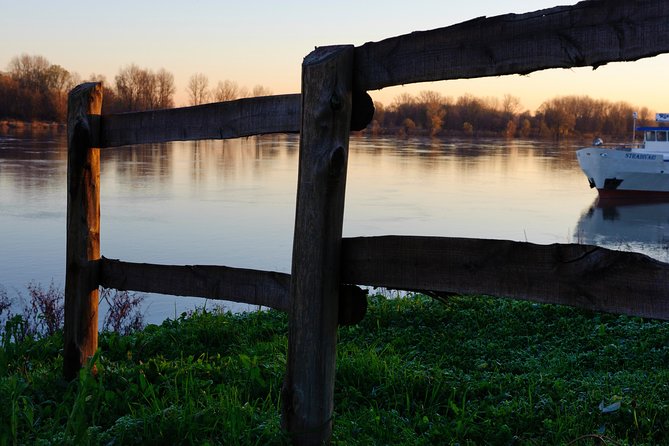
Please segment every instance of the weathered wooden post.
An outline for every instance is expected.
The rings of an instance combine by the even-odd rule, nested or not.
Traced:
[[[340,283],[339,265],[352,102],[353,46],[333,46],[318,48],[304,59],[302,75],[302,114],[298,184],[291,280],[291,307],[289,319],[289,343],[286,378],[283,391],[283,421],[295,444],[310,445],[329,443],[332,427],[338,312],[338,294]]]
[[[102,87],[100,83],[86,83],[78,86],[71,91],[68,97],[68,117],[67,228],[65,300],[64,343],[64,377],[70,379],[76,377],[80,369],[95,352],[97,348],[98,324],[98,261],[100,257],[100,193],[99,189],[100,177],[99,133],[99,126],[102,103]]]

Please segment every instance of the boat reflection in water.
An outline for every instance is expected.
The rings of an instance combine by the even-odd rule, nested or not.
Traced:
[[[579,219],[573,241],[580,243],[596,245],[618,250],[642,252],[662,262],[669,262],[669,200],[663,201],[617,200],[597,198]]]

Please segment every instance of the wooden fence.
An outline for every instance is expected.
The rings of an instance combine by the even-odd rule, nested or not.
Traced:
[[[253,98],[184,108],[101,116],[102,87],[94,82],[80,85],[70,93],[68,104],[68,174],[66,296],[64,374],[71,379],[96,350],[98,287],[203,297],[264,305],[289,312],[289,346],[286,375],[282,396],[284,424],[296,444],[320,444],[329,442],[332,426],[337,325],[355,322],[365,315],[366,300],[353,284],[448,293],[477,293],[569,305],[596,310],[669,320],[669,266],[639,254],[612,251],[594,246],[563,244],[546,245],[494,240],[402,236],[341,238],[350,130],[364,128],[373,116],[373,105],[366,91],[405,83],[520,73],[555,67],[597,66],[614,61],[628,61],[669,52],[669,2],[658,0],[596,0],[526,14],[481,18],[445,28],[409,34],[355,47],[348,45],[317,48],[303,60],[301,94]],[[281,132],[300,132],[300,154],[293,253],[291,274],[216,266],[178,266],[132,263],[102,258],[99,247],[100,209],[100,148],[177,140],[220,139]]]

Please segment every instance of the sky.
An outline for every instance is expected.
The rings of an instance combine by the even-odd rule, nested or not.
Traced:
[[[300,71],[302,60],[315,46],[338,44],[358,45],[416,31],[443,27],[478,17],[527,12],[577,2],[561,0],[481,0],[459,1],[435,0],[410,2],[393,0],[284,1],[252,0],[233,2],[220,0],[176,1],[116,0],[112,2],[68,0],[0,0],[0,71],[6,70],[12,57],[22,54],[40,55],[85,79],[94,73],[103,75],[111,82],[120,69],[132,63],[155,71],[163,67],[175,75],[177,106],[187,105],[186,85],[191,75],[201,72],[208,77],[210,88],[226,78],[250,89],[257,84],[267,87],[275,94],[300,92]],[[669,71],[669,54],[630,63],[611,63],[594,71],[590,68],[544,70],[524,76],[517,75],[478,79],[449,81],[388,88],[370,93],[374,99],[389,105],[396,96],[402,93],[416,94],[422,90],[432,90],[454,98],[465,94],[501,99],[506,93],[519,97],[523,108],[533,112],[545,100],[558,96],[575,94],[616,101],[621,100],[659,112],[669,112],[663,87],[665,74]]]

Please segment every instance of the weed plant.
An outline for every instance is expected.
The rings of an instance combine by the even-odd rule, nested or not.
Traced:
[[[28,336],[38,337],[45,336],[50,336],[63,329],[64,319],[64,290],[57,289],[53,282],[46,289],[39,284],[31,283],[27,285],[28,299],[19,293],[13,300],[0,284],[0,326],[13,320],[14,340],[20,342]],[[101,288],[100,293],[100,301],[104,300],[107,304],[108,308],[102,324],[102,330],[128,334],[143,327],[143,315],[141,311],[141,305],[145,296],[137,293]],[[14,307],[22,307],[21,313],[14,313]]]
[[[359,325],[339,329],[333,445],[409,444],[486,445],[669,445],[669,323],[587,312],[564,307],[482,297],[454,297],[443,303],[418,295],[399,298],[371,297],[368,313]],[[60,333],[11,343],[14,319],[5,325],[0,365],[0,444],[132,444],[287,444],[289,439],[280,426],[280,391],[285,370],[287,346],[287,319],[284,313],[265,311],[242,314],[201,311],[127,334],[102,332],[96,357],[97,378],[84,369],[75,382],[62,381],[62,341]]]

